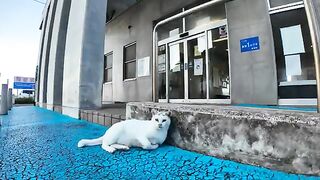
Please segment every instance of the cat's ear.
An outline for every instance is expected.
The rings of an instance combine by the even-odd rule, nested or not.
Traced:
[[[172,112],[170,111],[166,112],[165,111],[165,115],[170,117],[172,114]]]
[[[156,109],[152,109],[151,111],[152,115],[156,115],[157,114],[157,110]]]

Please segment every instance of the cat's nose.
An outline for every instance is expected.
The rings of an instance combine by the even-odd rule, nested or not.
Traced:
[[[161,128],[162,128],[162,124],[158,124],[158,127]]]

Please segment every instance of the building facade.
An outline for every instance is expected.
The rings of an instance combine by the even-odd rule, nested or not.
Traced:
[[[317,105],[317,80],[314,49],[319,46],[319,39],[314,40],[318,35],[320,16],[320,3],[312,0],[307,6],[303,0],[234,0],[230,1],[216,0],[212,1],[200,0],[161,0],[123,1],[101,0],[94,1],[50,0],[47,4],[43,14],[42,31],[38,68],[36,101],[38,105],[49,109],[60,108],[63,113],[76,117],[79,109],[90,109],[99,108],[104,104],[110,104],[118,102],[148,102],[154,100],[165,103],[250,104],[275,105]],[[191,12],[187,15],[162,24],[156,30],[156,41],[152,40],[155,25],[185,12]],[[154,58],[153,49],[156,45],[157,49]],[[310,27],[311,19],[315,26]],[[191,11],[202,6],[198,11]]]

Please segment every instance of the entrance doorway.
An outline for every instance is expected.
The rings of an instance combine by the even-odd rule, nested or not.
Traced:
[[[188,32],[186,36],[166,39],[159,42],[158,57],[159,89],[159,101],[162,102],[185,103],[219,103],[230,104],[230,86],[229,65],[228,38],[226,20],[224,20],[205,27]]]

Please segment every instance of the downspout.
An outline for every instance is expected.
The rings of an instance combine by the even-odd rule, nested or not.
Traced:
[[[317,27],[316,17],[317,19],[316,14],[314,10],[314,5],[313,0],[304,0],[304,3],[307,17],[309,26],[312,43],[313,50],[314,54],[315,68],[316,72],[317,92],[317,110],[319,114],[320,112],[320,53],[319,44],[318,40],[320,39],[320,30],[318,26]]]
[[[153,102],[158,102],[157,88],[157,68],[158,70],[157,61],[158,52],[157,49],[157,36],[156,31],[159,26],[171,21],[176,20],[174,19],[182,18],[191,14],[195,12],[214,5],[220,3],[225,2],[230,0],[213,0],[195,7],[187,10],[168,18],[161,21],[156,24],[153,30],[153,66],[152,79],[152,92]]]

